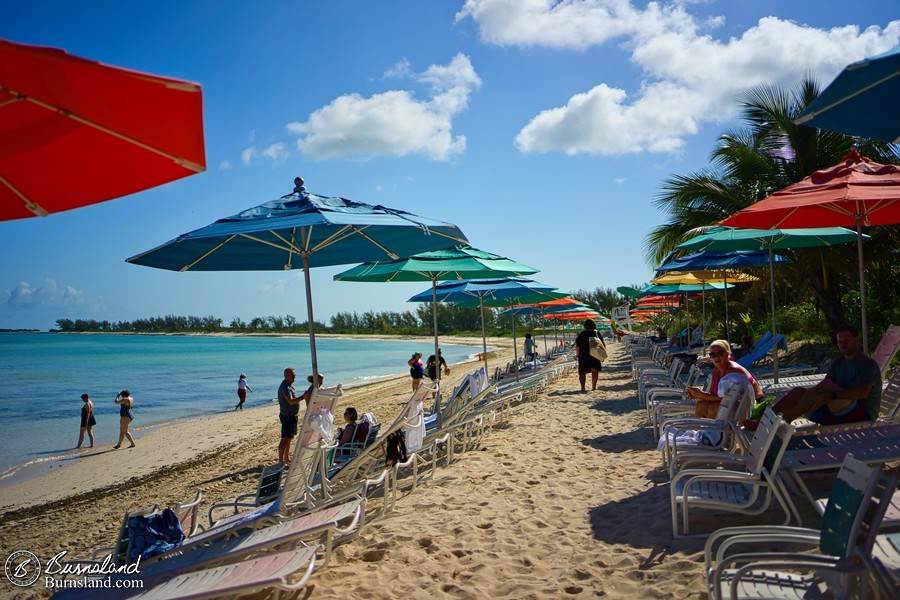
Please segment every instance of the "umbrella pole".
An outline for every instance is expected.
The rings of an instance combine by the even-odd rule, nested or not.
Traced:
[[[434,411],[437,416],[437,423],[438,429],[441,425],[441,418],[440,405],[442,397],[440,388],[441,372],[441,368],[439,350],[437,322],[436,278],[432,277],[432,295],[434,347],[436,380],[438,387],[438,393],[434,407]]]
[[[724,273],[724,281],[725,287],[724,291],[725,297],[725,338],[730,344],[729,333],[729,313],[728,296],[727,269]]]
[[[864,267],[863,242],[861,228],[861,215],[856,215],[856,221],[858,256],[859,282],[860,292],[861,314],[861,321],[863,348],[863,353],[868,355],[867,309],[866,304],[866,299],[864,275]]]
[[[313,305],[311,291],[308,254],[304,253],[301,255],[306,291],[308,319],[309,338],[313,381],[313,385],[318,389],[318,368],[314,328]]]
[[[518,383],[519,379],[519,373],[517,353],[516,325],[516,319],[515,310],[510,314],[512,321],[512,329],[514,345],[514,360],[516,380]]]
[[[770,287],[771,309],[773,352],[773,370],[774,382],[778,384],[778,347],[776,335],[775,293],[774,284],[774,267],[773,244],[769,242]]]
[[[706,323],[705,300],[705,280],[701,281],[702,299],[702,319],[700,327],[701,327],[701,355],[704,356],[706,355],[705,339],[706,331]]]
[[[541,310],[542,322],[541,320],[543,329],[542,334],[545,350],[545,356],[549,356],[548,348],[547,343],[547,336],[546,332],[547,328],[547,323],[544,317],[544,309],[542,306]]]
[[[482,332],[483,344],[483,356],[485,373],[488,381],[490,381],[490,376],[488,370],[488,362],[486,346],[486,336],[484,312],[483,299],[483,295],[479,293],[479,307],[481,319]]]

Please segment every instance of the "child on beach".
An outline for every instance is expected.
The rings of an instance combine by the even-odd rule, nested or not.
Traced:
[[[116,395],[115,403],[120,406],[120,434],[118,442],[113,448],[118,450],[121,446],[123,440],[127,438],[130,443],[129,449],[136,446],[134,439],[129,431],[129,426],[133,419],[134,398],[130,394],[129,390],[124,390]]]
[[[84,438],[86,432],[90,442],[90,447],[94,447],[94,437],[92,433],[92,427],[97,424],[93,412],[93,404],[86,392],[80,396],[83,403],[81,411],[81,419],[79,439],[76,448],[81,448]]]
[[[248,385],[245,374],[241,373],[239,377],[237,393],[239,399],[239,403],[235,406],[235,410],[242,410],[242,407],[246,399],[247,391],[253,392],[252,388]]]

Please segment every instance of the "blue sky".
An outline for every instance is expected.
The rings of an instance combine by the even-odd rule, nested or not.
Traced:
[[[651,203],[663,178],[703,168],[719,134],[736,125],[736,95],[754,84],[793,85],[807,72],[826,84],[848,63],[900,44],[900,20],[892,20],[884,2],[858,0],[849,11],[845,3],[749,0],[642,3],[623,0],[313,1],[32,2],[0,6],[0,39],[57,47],[104,63],[197,82],[203,86],[207,172],[107,203],[50,216],[0,223],[0,328],[49,328],[60,317],[124,320],[167,314],[249,318],[290,314],[306,319],[302,272],[174,273],[125,264],[124,259],[220,218],[291,192],[293,177],[302,174],[310,191],[398,208],[459,225],[475,246],[541,269],[535,279],[566,289],[609,287],[646,281],[652,275],[642,249],[645,233],[665,219]],[[407,299],[425,285],[334,283],[331,276],[347,267],[314,269],[312,284],[317,319],[325,321],[337,311],[408,310]]]

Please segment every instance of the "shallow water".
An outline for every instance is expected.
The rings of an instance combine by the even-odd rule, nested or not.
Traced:
[[[117,392],[127,388],[135,399],[133,429],[139,430],[152,424],[232,410],[237,402],[236,390],[239,373],[245,373],[253,393],[248,394],[247,408],[275,401],[284,366],[294,366],[298,374],[297,390],[306,389],[305,375],[311,372],[308,339],[295,337],[111,335],[95,334],[0,333],[0,363],[3,367],[5,385],[0,400],[4,417],[0,424],[0,483],[27,464],[56,460],[73,450],[78,438],[82,393],[89,393],[95,406],[95,444],[114,444],[118,434],[118,406],[113,402]],[[341,383],[348,387],[408,372],[406,361],[415,350],[427,357],[433,353],[433,346],[423,341],[329,338],[316,338],[319,371],[325,375],[325,386]],[[442,344],[443,355],[451,364],[469,359],[481,350],[481,345],[466,346]]]

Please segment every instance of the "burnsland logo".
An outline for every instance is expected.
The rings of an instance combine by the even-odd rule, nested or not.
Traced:
[[[32,585],[39,577],[41,573],[41,567],[39,559],[32,552],[21,550],[23,551],[16,551],[9,555],[5,563],[5,573],[8,580],[13,584],[20,587],[26,587]]]
[[[67,552],[62,551],[48,560],[43,570],[46,588],[86,587],[111,587],[112,581],[109,577],[113,575],[136,575],[140,573],[140,558],[132,564],[116,565],[108,554],[102,562],[96,562],[88,564],[70,563],[62,562]],[[5,575],[12,584],[21,587],[27,587],[33,585],[41,575],[42,571],[41,563],[36,555],[28,551],[21,550],[11,553],[5,563]],[[125,587],[142,587],[140,579]]]

